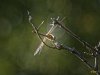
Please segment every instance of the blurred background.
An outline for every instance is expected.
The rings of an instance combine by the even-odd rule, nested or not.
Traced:
[[[32,33],[32,28],[28,21],[27,9],[28,10],[29,10],[32,16],[33,17],[32,22],[36,27],[44,20],[45,22],[42,27],[41,30],[45,34],[48,28],[47,25],[51,22],[50,18],[60,16],[60,18],[66,17],[66,18],[63,22],[66,26],[83,39],[89,43],[93,46],[97,45],[100,40],[100,0],[0,0],[0,75],[94,75],[90,73],[90,69],[85,66],[83,62],[82,62],[76,57],[72,54],[66,51],[62,50],[58,50],[47,48],[45,45],[41,53],[35,56],[34,57],[34,53],[36,49],[40,43],[40,41],[35,34]],[[82,52],[83,51],[85,51],[85,48],[77,41],[76,40],[65,33],[62,35],[60,35],[64,32],[60,33],[60,32],[56,34],[63,37],[58,38],[60,42],[71,47],[74,47]],[[86,55],[86,57],[92,65],[93,61],[92,58],[91,58]]]

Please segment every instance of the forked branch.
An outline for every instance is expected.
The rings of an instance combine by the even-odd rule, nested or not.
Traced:
[[[96,75],[100,75],[98,67],[99,62],[98,64],[98,56],[100,53],[100,44],[99,42],[98,46],[94,47],[96,48],[93,47],[88,43],[83,40],[69,29],[60,23],[62,22],[57,20],[59,19],[53,19],[55,18],[52,19],[53,23],[52,21],[53,25],[57,25],[61,27],[63,29],[68,33],[70,34],[68,35],[70,35],[76,39],[86,47],[86,49],[91,50],[93,55],[92,55],[94,58],[94,62],[95,60],[94,65],[91,65],[85,58],[82,53],[77,50],[74,48],[72,48],[70,47],[59,43],[59,41],[56,41],[54,38],[53,41],[54,46],[51,46],[47,44],[46,45],[45,40],[44,42],[41,36],[43,36],[49,38],[48,35],[40,33],[39,30],[40,26],[42,25],[44,21],[42,22],[38,28],[35,27],[32,22],[31,23],[32,17],[30,15],[29,11],[28,10],[29,22],[32,26],[33,30],[33,33],[36,33],[38,37],[41,41],[42,42],[45,44],[43,45],[45,45],[50,48],[55,49],[62,50],[60,49],[66,50],[70,52],[80,59],[83,63],[84,62],[85,65],[93,71],[91,72],[98,74]]]

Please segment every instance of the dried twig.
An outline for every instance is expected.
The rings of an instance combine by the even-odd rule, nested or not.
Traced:
[[[44,36],[48,37],[47,36],[43,34],[38,32],[38,30],[33,24],[32,21],[31,23],[32,17],[30,16],[30,12],[28,11],[27,10],[29,18],[29,22],[31,25],[33,29],[33,32],[36,33],[39,38],[47,47],[55,49],[55,47],[52,47],[48,45],[45,43],[40,35]],[[39,28],[40,27],[39,25],[38,29]],[[42,24],[41,23],[41,25],[42,25]]]
[[[100,75],[98,68],[98,54],[100,54],[100,50],[99,52],[100,48],[100,41],[97,47],[95,48],[93,47],[88,43],[83,40],[69,29],[61,24],[61,22],[57,20],[55,20],[55,24],[57,24],[67,32],[73,37],[76,39],[86,47],[86,49],[91,50],[93,55],[91,56],[94,56],[95,62],[94,63],[94,67],[90,65],[90,62],[89,64],[85,58],[84,58],[82,54],[79,53],[81,52],[79,52],[75,49],[68,47],[64,46],[66,47],[62,46],[65,50],[68,50],[74,54],[84,62],[89,68],[93,69],[93,73],[97,73],[95,74]]]
[[[94,61],[95,59],[94,66],[94,70],[96,71],[97,75],[100,75],[100,73],[98,72],[99,70],[99,69],[98,65],[99,67],[98,63],[99,65],[98,61],[99,63],[98,58],[98,52],[94,52],[96,53],[95,54]],[[96,46],[95,47],[96,50],[99,51],[100,49],[100,41],[99,44]]]
[[[80,39],[80,37],[79,37],[66,27],[61,24],[61,21],[58,21],[59,17],[56,19],[52,18],[53,24],[54,25],[58,25],[59,26],[67,32],[73,37],[76,39],[86,47],[87,49],[92,51],[93,55],[91,56],[94,56],[94,61],[95,59],[94,66],[89,63],[85,58],[82,53],[77,50],[74,48],[72,48],[68,46],[66,46],[62,44],[58,43],[58,41],[53,40],[54,46],[53,47],[46,44],[43,40],[41,36],[47,37],[48,39],[48,35],[43,34],[39,32],[39,29],[41,25],[42,25],[44,21],[42,22],[38,28],[35,27],[32,22],[31,23],[32,17],[30,15],[29,11],[28,10],[29,22],[32,26],[34,31],[32,32],[36,33],[41,41],[41,42],[45,43],[43,44],[50,48],[61,50],[62,49],[66,50],[70,52],[76,56],[83,62],[86,63],[84,64],[94,72],[92,73],[97,73],[95,74],[100,75],[100,73],[97,71],[99,71],[98,68],[98,54],[100,54],[99,49],[100,51],[100,44],[99,42],[98,46],[95,47],[95,48],[91,46],[91,45],[84,41],[85,40]]]
[[[55,24],[57,24],[67,32],[70,34],[68,35],[70,35],[76,39],[86,47],[87,49],[92,51],[93,53],[96,52],[100,54],[100,52],[98,51],[88,43],[87,42],[83,40],[78,36],[69,29],[63,25],[62,26],[61,22],[55,19]]]
[[[72,48],[68,46],[61,44],[57,43],[55,44],[57,49],[63,49],[68,51],[72,53],[76,56],[83,62],[88,66],[86,67],[89,67],[91,69],[94,67],[90,65],[84,57],[79,51],[74,48]]]

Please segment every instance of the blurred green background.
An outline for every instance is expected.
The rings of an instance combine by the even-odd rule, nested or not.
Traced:
[[[43,20],[45,21],[44,26],[41,30],[44,32],[48,29],[46,27],[48,23],[49,21],[50,23],[50,18],[60,16],[60,18],[67,17],[64,21],[64,24],[69,28],[83,39],[88,42],[92,45],[94,46],[97,45],[98,41],[100,41],[100,0],[0,0],[0,75],[93,75],[90,73],[90,69],[89,69],[77,58],[72,54],[66,51],[62,51],[50,49],[46,47],[44,47],[42,52],[41,53],[41,54],[34,56],[34,52],[40,43],[40,42],[36,35],[34,34],[32,34],[32,28],[28,21],[27,9],[28,10],[29,10],[33,18],[32,22],[33,22],[35,26],[38,26]],[[85,48],[82,47],[78,41],[77,43],[77,41],[66,34],[62,36],[64,37],[58,40],[60,40],[66,45],[68,45],[72,47],[74,47],[80,50],[80,51],[84,51]],[[90,61],[91,63],[91,58]]]

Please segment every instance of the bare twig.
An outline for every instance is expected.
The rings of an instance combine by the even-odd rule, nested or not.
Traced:
[[[74,48],[72,48],[68,46],[66,46],[62,44],[57,43],[55,44],[57,49],[63,49],[68,51],[72,53],[80,59],[80,60],[86,64],[86,66],[90,68],[91,69],[93,69],[93,66],[90,65],[84,57],[79,51]]]
[[[39,32],[39,29],[41,25],[42,25],[44,21],[42,22],[38,28],[35,27],[32,22],[31,23],[32,17],[30,15],[29,11],[28,10],[29,22],[32,26],[33,30],[33,32],[37,34],[38,38],[42,41],[40,42],[43,42],[43,44],[50,48],[55,49],[61,50],[62,49],[66,50],[70,52],[80,59],[81,61],[85,63],[86,66],[92,70],[98,75],[100,75],[98,68],[98,54],[100,54],[99,49],[100,51],[100,44],[99,42],[98,46],[94,47],[96,48],[93,47],[88,43],[81,39],[80,38],[80,37],[75,34],[69,29],[61,24],[61,22],[63,19],[60,21],[58,21],[59,17],[56,19],[52,18],[51,20],[53,21],[53,24],[50,25],[57,25],[61,27],[62,28],[67,32],[73,37],[79,41],[81,43],[89,50],[91,50],[94,55],[92,56],[94,56],[94,60],[95,60],[94,66],[89,63],[85,58],[82,53],[77,50],[74,48],[72,48],[68,46],[58,43],[58,41],[53,40],[52,43],[53,41],[54,45],[53,47],[48,45],[48,44],[45,43],[45,40],[44,42],[41,36],[43,36],[48,38],[50,37],[46,34],[43,34]]]
[[[95,52],[95,54],[94,61],[95,59],[94,66],[94,70],[96,71],[97,75],[100,75],[100,73],[97,71],[99,71],[98,68],[99,70],[98,65],[99,67],[98,63],[99,65],[98,60],[98,52]],[[100,45],[100,41],[99,44],[96,46],[95,47],[96,50],[99,51]]]
[[[73,37],[79,41],[81,43],[89,50],[91,50],[93,55],[91,56],[94,56],[95,61],[94,66],[94,67],[90,65],[82,55],[83,54],[80,54],[77,50],[67,47],[62,46],[63,48],[68,50],[72,52],[74,54],[79,58],[90,68],[94,70],[97,75],[100,75],[100,73],[98,71],[98,54],[100,54],[100,51],[97,49],[100,49],[100,44],[99,42],[98,48],[95,48],[93,47],[88,43],[83,40],[69,29],[61,24],[61,22],[57,20],[55,20],[55,24],[57,24],[58,25],[71,35]],[[73,51],[71,51],[71,50],[72,50]]]
[[[29,22],[31,25],[34,31],[42,42],[48,47],[51,48],[55,49],[55,47],[52,47],[48,45],[45,43],[40,35],[48,37],[46,35],[39,33],[37,28],[34,26],[32,22],[31,23],[32,17],[30,16],[30,12],[28,11],[27,10],[29,18]],[[42,22],[41,26],[43,24]]]
[[[100,54],[100,52],[98,51],[88,43],[87,42],[83,40],[78,36],[69,29],[61,24],[61,22],[55,19],[55,24],[59,25],[59,27],[60,25],[62,29],[63,28],[66,32],[70,33],[68,34],[70,35],[76,39],[86,47],[87,49],[92,51],[92,53],[97,52]]]
[[[55,45],[57,49],[60,49],[60,50],[63,49],[68,51],[75,55],[76,57],[78,57],[82,62],[84,62],[85,65],[89,68],[90,68],[92,73],[96,73],[97,75],[100,75],[99,70],[98,70],[98,57],[97,54],[96,54],[96,56],[95,56],[95,65],[93,66],[84,58],[84,56],[82,55],[82,53],[79,52],[78,50],[76,50],[75,48],[71,48],[72,47],[66,46],[62,44],[59,44],[59,43],[55,43]],[[97,53],[97,52],[96,53]]]

